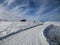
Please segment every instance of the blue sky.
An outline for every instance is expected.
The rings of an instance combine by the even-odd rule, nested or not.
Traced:
[[[60,21],[60,0],[0,0],[0,19],[14,20],[16,20],[14,21],[24,19],[28,20],[35,21],[33,20],[38,21]]]

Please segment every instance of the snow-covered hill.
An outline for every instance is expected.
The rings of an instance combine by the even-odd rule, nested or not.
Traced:
[[[25,22],[11,22],[1,21],[0,24],[0,37],[2,37],[11,33],[16,32],[14,33],[19,32],[20,32],[34,27],[40,25],[44,24],[43,23],[43,22],[38,23],[40,22],[33,22],[29,21]]]
[[[1,24],[0,23],[0,28],[2,28],[1,31],[3,30],[3,32],[6,28],[7,30],[5,31],[11,32],[12,31],[13,32],[18,31],[20,29],[26,29],[27,26],[27,28],[32,26],[32,28],[26,30],[19,33],[17,33],[8,37],[9,38],[5,38],[2,40],[0,40],[0,44],[3,45],[49,45],[49,44],[46,39],[43,33],[44,29],[48,26],[52,24],[60,26],[60,22],[46,22],[42,25],[38,25],[43,23],[38,22],[34,23],[35,22],[31,22],[27,21],[29,22],[22,22],[24,23],[18,22],[0,22]],[[6,34],[4,31],[3,35]],[[37,23],[38,26],[36,26]],[[22,26],[21,28],[19,27]],[[35,27],[34,28],[34,26],[35,26]],[[10,30],[10,31],[9,31],[9,30]]]

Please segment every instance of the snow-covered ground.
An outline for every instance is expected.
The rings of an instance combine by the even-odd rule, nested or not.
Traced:
[[[36,26],[31,28],[21,32],[8,37],[8,38],[5,39],[5,38],[2,40],[0,40],[0,45],[49,45],[49,44],[46,40],[45,36],[43,34],[44,29],[48,26],[52,24],[60,26],[60,22],[46,22],[42,25],[40,25],[38,24],[43,24],[40,22],[30,22],[32,21],[28,22],[30,21],[24,22],[20,23],[22,22],[6,22],[2,21],[1,23],[0,21],[0,34],[4,36],[6,35],[4,34],[8,34],[6,32],[10,33],[11,32],[15,32],[20,29],[24,29],[28,28],[32,26],[34,26]],[[37,26],[34,25],[38,25],[39,26]]]

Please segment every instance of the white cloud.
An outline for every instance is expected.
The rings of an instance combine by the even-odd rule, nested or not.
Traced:
[[[0,5],[0,19],[4,19],[13,20],[19,20],[24,18],[30,20],[37,20],[35,21],[40,20],[43,18],[47,18],[45,17],[52,15],[56,12],[57,14],[56,10],[57,11],[60,7],[58,7],[50,12],[46,13],[47,14],[42,14],[41,16],[41,14],[46,8],[45,7],[47,3],[47,0],[43,1],[45,0],[42,0],[42,3],[38,9],[38,11],[37,11],[32,15],[34,16],[30,15],[27,15],[28,11],[33,9],[27,8],[26,10],[22,11],[24,9],[20,7],[24,7],[23,6],[27,7],[28,4],[22,4],[15,7],[9,10],[7,9],[10,4],[14,2],[14,0],[5,0],[5,2],[1,4]],[[5,7],[4,5],[7,1],[7,5]]]
[[[7,0],[5,1],[9,3],[6,5],[9,5],[15,1],[13,0]]]

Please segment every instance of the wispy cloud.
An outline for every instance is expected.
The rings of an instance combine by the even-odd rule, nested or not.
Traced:
[[[36,21],[50,21],[50,20],[52,21],[53,20],[53,21],[57,21],[57,20],[60,21],[60,20],[58,20],[58,17],[60,17],[59,15],[60,15],[59,11],[60,11],[60,1],[57,0],[57,1],[54,1],[54,0],[38,0],[38,1],[37,0],[5,0],[5,1],[3,0],[2,3],[0,2],[0,19],[15,20],[16,21],[16,20],[21,20],[21,19],[24,19],[24,18],[28,20],[32,20],[33,21],[33,20],[36,20]],[[58,16],[57,15],[58,15]],[[54,17],[54,18],[53,18]]]

